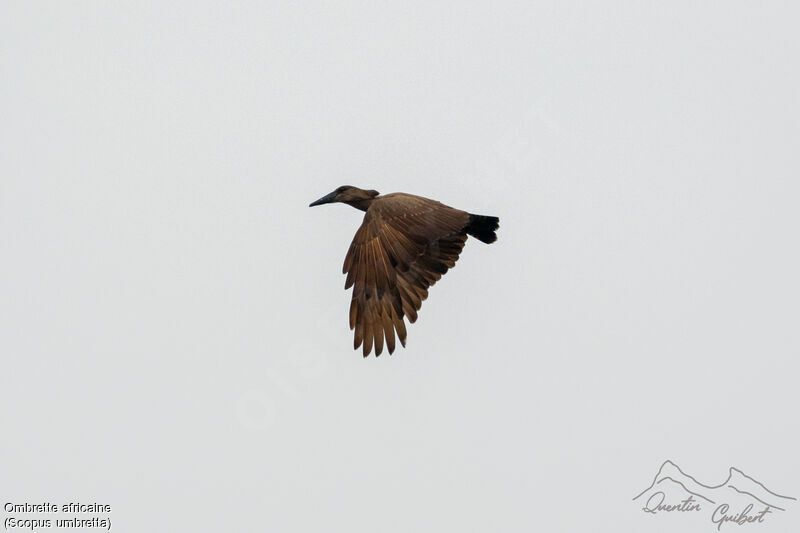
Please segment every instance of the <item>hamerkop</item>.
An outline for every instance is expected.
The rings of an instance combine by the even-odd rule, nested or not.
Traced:
[[[349,316],[350,329],[354,331],[354,350],[363,344],[363,355],[367,358],[374,344],[376,356],[381,354],[385,338],[389,353],[393,353],[395,346],[395,330],[403,347],[406,340],[405,316],[412,324],[417,318],[417,313],[431,286],[454,266],[469,234],[487,244],[497,240],[495,230],[500,226],[498,217],[476,215],[450,207],[430,199],[403,193],[380,194],[374,190],[364,190],[351,186],[342,186],[311,204],[310,207],[329,203],[342,202],[366,212],[362,224],[356,233],[345,258],[343,272],[347,274],[345,289],[354,286]]]

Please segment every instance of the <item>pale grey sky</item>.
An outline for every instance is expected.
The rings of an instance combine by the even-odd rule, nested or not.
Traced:
[[[484,3],[88,2],[3,2],[0,8],[0,395],[0,498],[6,501],[94,501],[111,504],[115,531],[663,531],[710,532],[715,525],[690,517],[645,515],[632,500],[668,458],[699,479],[718,484],[734,465],[778,492],[800,497],[798,390],[800,127],[800,9],[795,3],[489,2]],[[468,211],[501,217],[499,240],[489,247],[471,238],[456,267],[435,286],[408,334],[408,348],[366,360],[352,350],[341,261],[363,214],[342,204],[309,209],[307,203],[343,184],[424,195]],[[800,504],[751,529],[786,532],[800,527]]]

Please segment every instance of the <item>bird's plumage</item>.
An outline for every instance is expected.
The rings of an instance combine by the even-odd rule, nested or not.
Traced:
[[[344,260],[343,271],[346,276],[345,289],[353,287],[349,317],[351,330],[354,330],[354,349],[362,346],[363,356],[368,356],[374,346],[376,356],[381,354],[385,343],[390,354],[395,350],[395,333],[404,347],[406,340],[405,316],[413,323],[430,287],[438,281],[456,262],[469,233],[489,243],[495,240],[494,230],[498,227],[498,218],[473,215],[426,198],[402,193],[395,193],[378,196],[375,191],[365,191],[351,187],[340,188],[313,204],[341,201],[366,211],[362,224],[357,231]]]

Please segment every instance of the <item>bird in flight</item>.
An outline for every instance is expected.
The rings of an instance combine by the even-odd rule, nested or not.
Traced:
[[[368,357],[374,345],[376,357],[383,352],[384,338],[390,355],[395,350],[395,332],[404,348],[406,339],[405,316],[411,323],[415,322],[423,300],[427,298],[429,288],[454,266],[469,234],[487,244],[497,240],[495,231],[499,226],[499,218],[472,214],[426,198],[403,193],[380,194],[374,190],[364,190],[351,186],[341,186],[329,194],[312,203],[309,207],[338,202],[347,204],[366,213],[345,257],[342,273],[347,274],[345,290],[354,286],[349,315],[350,330],[354,330],[354,350],[363,344],[363,356]]]

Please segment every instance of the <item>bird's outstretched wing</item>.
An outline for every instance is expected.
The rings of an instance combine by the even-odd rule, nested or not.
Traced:
[[[467,238],[465,229],[469,222],[469,214],[429,199],[398,193],[377,198],[369,208],[344,260],[343,272],[347,275],[345,289],[354,286],[350,309],[350,328],[354,331],[354,349],[363,344],[363,356],[368,356],[374,344],[376,356],[381,354],[385,340],[389,353],[395,349],[395,331],[404,347],[406,338],[405,315],[413,323],[430,287],[455,264]]]

